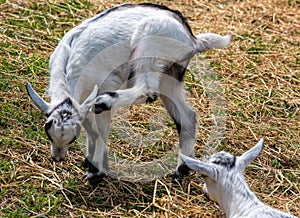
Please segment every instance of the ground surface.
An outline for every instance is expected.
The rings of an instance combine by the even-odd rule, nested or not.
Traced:
[[[81,180],[84,170],[80,163],[84,157],[80,140],[70,149],[67,160],[62,163],[53,163],[50,157],[49,142],[43,130],[44,118],[38,110],[34,108],[25,91],[25,83],[29,80],[40,93],[45,93],[49,77],[48,70],[49,58],[58,42],[67,31],[84,19],[121,2],[117,1],[72,1],[67,3],[62,1],[1,1],[0,10],[0,67],[1,71],[0,96],[0,181],[0,217],[52,216],[91,217],[97,216],[114,217],[224,217],[216,203],[209,200],[203,193],[201,185],[203,181],[200,175],[194,174],[184,179],[181,184],[172,183],[170,179],[162,175],[153,180],[137,181],[139,175],[131,174],[121,180],[117,178],[106,178],[100,185],[92,186]],[[214,32],[222,34],[232,33],[232,44],[222,51],[213,51],[201,55],[214,73],[201,74],[199,70],[199,57],[195,57],[186,76],[187,99],[197,113],[198,120],[197,139],[195,146],[197,158],[201,159],[208,146],[214,144],[217,150],[224,150],[240,155],[255,144],[262,136],[266,142],[263,152],[246,171],[246,178],[251,188],[264,203],[300,217],[300,55],[300,2],[296,0],[224,1],[163,1],[159,2],[181,11],[187,17],[194,33],[207,32]],[[150,162],[163,157],[177,145],[177,135],[174,124],[163,111],[160,101],[152,104],[131,107],[130,113],[127,109],[116,111],[109,149],[125,160]]]

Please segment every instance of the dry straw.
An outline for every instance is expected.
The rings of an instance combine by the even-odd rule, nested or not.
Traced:
[[[90,7],[85,7],[86,2],[75,2],[83,7],[58,2],[2,1],[0,8],[1,70],[1,131],[0,148],[1,162],[0,187],[1,193],[0,216],[24,216],[119,217],[224,217],[217,205],[203,194],[200,175],[194,174],[177,183],[166,177],[162,176],[149,182],[129,182],[112,178],[105,178],[103,182],[94,186],[84,183],[81,179],[84,171],[79,162],[83,160],[83,154],[78,143],[69,153],[67,160],[62,163],[54,163],[50,160],[49,142],[39,130],[43,128],[43,118],[33,107],[26,94],[24,87],[27,80],[33,81],[41,92],[46,90],[48,78],[47,65],[39,64],[43,59],[48,60],[58,41],[66,31],[84,19],[93,15],[97,12],[124,2],[118,1],[94,1]],[[246,178],[251,188],[264,203],[300,217],[300,143],[300,50],[300,25],[299,0],[229,1],[188,0],[186,1],[162,1],[158,2],[179,10],[187,17],[194,33],[207,32],[214,32],[222,34],[232,33],[232,44],[224,50],[206,53],[202,56],[210,65],[216,79],[219,83],[225,98],[224,111],[226,115],[226,129],[218,143],[217,150],[225,150],[237,155],[241,154],[255,144],[259,138],[264,137],[266,142],[263,152],[255,162],[246,171]],[[164,152],[172,150],[177,144],[177,134],[173,124],[163,111],[159,101],[155,103],[142,106],[132,106],[130,112],[121,111],[121,117],[116,110],[113,133],[110,140],[110,149],[124,159],[147,161],[163,156]],[[205,85],[200,77],[195,76],[196,62],[192,62],[186,76],[187,99],[197,113],[198,121],[197,138],[195,146],[196,157],[202,158],[206,148],[208,137],[212,130],[213,119],[209,96]],[[135,144],[146,142],[130,138],[115,136],[135,134],[139,136],[147,136],[153,134],[146,125],[154,113],[160,113],[163,118],[163,126],[158,120],[150,121],[157,124],[156,130],[163,130],[163,136],[152,146],[136,147]],[[29,7],[35,4],[39,7],[50,6],[46,12]],[[35,26],[37,19],[44,19],[45,28]],[[69,15],[73,19],[61,19]]]

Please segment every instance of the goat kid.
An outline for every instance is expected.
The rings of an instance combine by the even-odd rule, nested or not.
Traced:
[[[249,188],[244,178],[244,169],[261,153],[263,146],[263,138],[255,146],[240,156],[236,157],[223,151],[217,153],[212,155],[205,161],[199,161],[181,154],[180,157],[189,168],[198,172],[205,176],[204,190],[212,200],[217,202],[225,213],[227,218],[261,218],[259,217],[268,218],[296,218],[293,216],[272,208],[263,204]]]
[[[49,92],[51,103],[46,102],[37,93],[28,82],[27,87],[28,94],[34,103],[47,117],[45,128],[47,135],[51,142],[51,155],[55,161],[62,161],[65,157],[69,146],[79,135],[81,127],[85,127],[87,134],[87,157],[85,162],[89,169],[83,178],[90,179],[106,175],[108,171],[107,142],[110,130],[111,114],[110,110],[134,104],[154,101],[157,97],[161,97],[166,109],[175,122],[179,133],[179,149],[181,153],[193,157],[196,118],[195,113],[187,104],[184,97],[183,87],[184,73],[191,58],[197,53],[215,48],[220,49],[226,47],[230,41],[230,35],[222,36],[212,33],[205,33],[194,36],[186,20],[179,11],[172,10],[164,6],[150,3],[125,4],[107,10],[85,21],[68,32],[59,43],[50,59],[50,77]],[[175,175],[187,174],[188,170],[184,168],[179,158]]]

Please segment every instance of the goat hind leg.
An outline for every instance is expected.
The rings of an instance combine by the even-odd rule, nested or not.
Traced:
[[[94,114],[99,114],[105,111],[122,107],[128,106],[132,104],[144,103],[147,99],[145,96],[144,91],[139,91],[141,90],[135,87],[134,87],[128,89],[122,90],[118,90],[111,92],[106,92],[97,97],[93,110]]]
[[[158,94],[157,90],[158,90],[157,86],[159,78],[159,73],[156,72],[144,73],[136,77],[134,87],[122,90],[118,90],[110,92],[106,92],[97,97],[93,110],[97,114],[101,113],[104,111],[127,106],[134,104],[138,104],[147,102],[147,101],[151,102],[155,100]]]
[[[166,109],[174,121],[176,125],[178,131],[179,137],[179,152],[186,155],[190,157],[194,157],[194,149],[195,133],[196,115],[194,111],[188,106],[185,100],[184,95],[182,88],[182,83],[174,79],[169,79],[167,83],[162,82],[161,86],[163,90],[161,90],[161,98],[163,102]],[[178,162],[176,172],[172,175],[176,177],[182,175],[189,175],[189,169],[182,161],[178,156]]]

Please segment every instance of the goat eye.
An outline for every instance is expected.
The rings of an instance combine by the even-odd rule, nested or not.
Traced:
[[[49,132],[50,129],[53,123],[53,120],[50,121],[45,124],[45,132],[50,141],[53,141],[51,136]]]

